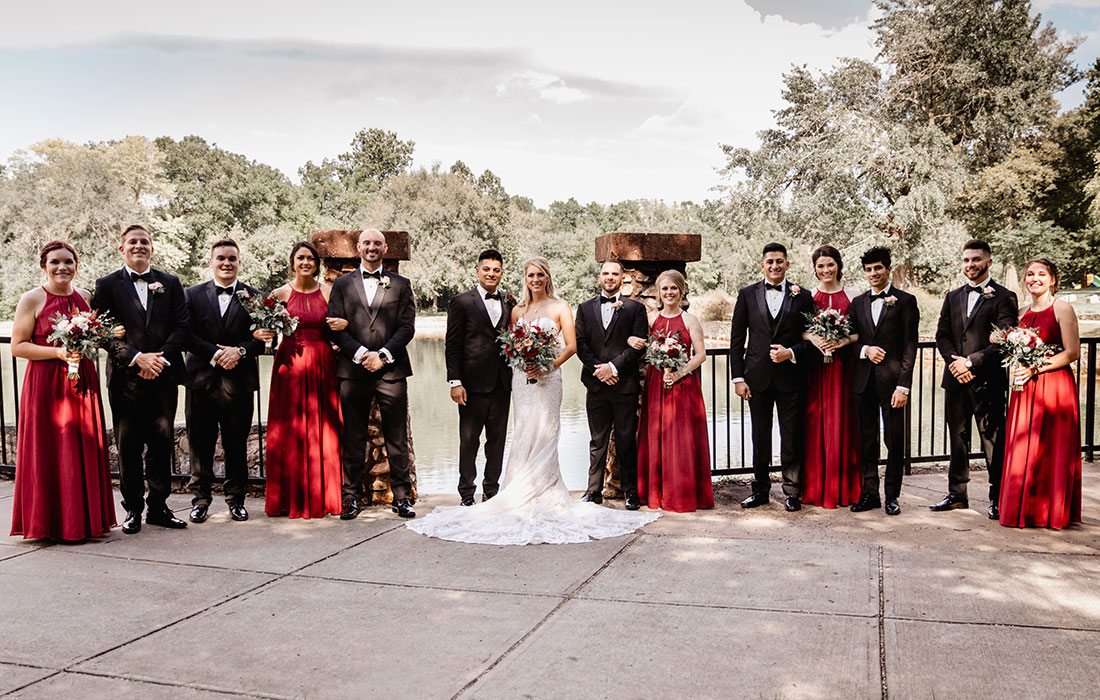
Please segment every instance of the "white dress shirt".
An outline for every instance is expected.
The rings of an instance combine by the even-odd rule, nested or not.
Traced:
[[[604,303],[602,299],[605,295],[601,293],[601,300],[600,306],[601,312],[601,321],[604,329],[607,330],[615,311],[615,305],[620,299],[620,294],[618,292],[612,295],[613,302],[609,303]]]
[[[141,304],[144,310],[148,308],[148,291],[149,283],[143,280],[137,280],[132,282]],[[137,274],[145,274],[150,272],[152,268],[148,268],[144,273],[140,273],[124,265],[124,269],[128,277]]]
[[[476,288],[485,306],[490,318],[492,324],[495,328],[499,323],[502,313],[502,304],[500,299],[485,299],[486,295],[490,293],[483,288],[479,283]],[[499,294],[499,288],[496,293]]]
[[[380,284],[380,279],[362,277],[363,273],[370,273],[379,272],[381,277],[387,275],[381,265],[374,270],[368,270],[365,266],[361,264],[356,274],[361,275],[363,286],[368,306],[373,304],[375,297],[379,290]],[[354,356],[354,361],[359,364],[365,356],[370,352],[367,348],[361,346]],[[388,364],[394,361],[388,350],[383,348],[378,351],[384,363]]]
[[[885,308],[885,301],[882,297],[871,301],[871,312],[873,323],[877,327],[882,314]],[[860,359],[866,359],[868,345],[864,345],[860,350]],[[897,390],[908,396],[910,392],[910,389],[900,386],[895,386]],[[888,283],[882,292],[888,296],[892,289],[892,283]]]
[[[967,296],[967,308],[966,315],[968,319],[971,316],[974,308],[981,297],[981,289],[990,283],[992,276],[987,274],[982,280],[975,283],[970,283]]]
[[[781,309],[787,289],[787,282],[785,280],[780,283],[780,289],[766,289],[766,300],[770,315],[773,319],[777,317]]]

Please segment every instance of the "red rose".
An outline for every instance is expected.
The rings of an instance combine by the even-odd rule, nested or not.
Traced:
[[[274,307],[276,304],[276,300],[270,297],[266,297],[263,301],[264,306],[270,308]]]
[[[680,350],[675,347],[671,347],[668,351],[668,356],[672,358],[679,357],[680,355]]]

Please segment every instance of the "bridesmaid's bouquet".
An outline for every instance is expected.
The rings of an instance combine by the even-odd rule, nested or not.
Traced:
[[[46,340],[63,348],[68,352],[74,352],[89,358],[94,357],[99,348],[105,347],[114,334],[117,325],[108,313],[101,314],[97,311],[82,311],[67,315],[60,312],[51,317],[52,329]],[[68,371],[67,378],[72,381],[79,380],[79,360],[67,360]]]
[[[681,339],[678,331],[670,334],[664,329],[652,332],[647,342],[644,361],[657,369],[678,372],[687,365],[689,357],[688,348]],[[665,387],[671,387],[671,383],[665,381]]]
[[[807,320],[806,332],[828,341],[838,341],[848,338],[851,334],[851,324],[848,316],[833,308],[825,308],[814,313],[810,312],[804,314]],[[823,350],[823,363],[833,363],[832,351]]]
[[[249,294],[247,290],[241,289],[235,293],[240,302],[253,321],[250,330],[262,329],[276,332],[283,335],[292,335],[296,330],[298,323],[298,318],[290,315],[285,304],[270,296],[260,297]],[[265,342],[268,350],[272,348],[274,341],[270,340]]]
[[[552,368],[559,351],[556,330],[543,328],[537,324],[529,323],[521,319],[510,328],[503,329],[498,338],[502,354],[513,369],[525,372],[540,368],[547,371]],[[536,379],[528,378],[526,383],[531,384],[537,383]]]
[[[1050,358],[1062,349],[1058,346],[1045,343],[1036,329],[1021,326],[1013,328],[994,328],[990,339],[998,348],[1003,356],[1002,366],[1009,367],[1014,365],[1031,369],[1040,369],[1050,362]],[[1012,384],[1012,391],[1023,391],[1024,381],[1016,379]]]

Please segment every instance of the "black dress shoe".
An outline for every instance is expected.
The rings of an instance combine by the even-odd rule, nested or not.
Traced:
[[[891,516],[900,514],[901,510],[898,501],[895,499],[887,499],[885,509],[886,514]]]
[[[589,502],[597,504],[602,504],[603,500],[602,493],[585,493],[582,497],[582,502]]]
[[[475,499],[471,496],[469,497],[463,497],[459,505],[469,507],[475,505]]]
[[[141,530],[141,513],[138,512],[128,511],[121,527],[122,532],[126,534],[135,534]]]
[[[360,514],[360,507],[358,501],[355,499],[350,499],[344,502],[342,511],[340,515],[340,519],[345,520],[355,519]]]
[[[230,515],[233,521],[244,521],[248,520],[249,515],[244,505],[242,504],[230,504],[229,509]]]
[[[863,512],[880,508],[881,506],[881,502],[877,494],[875,496],[865,495],[860,497],[857,503],[850,506],[850,510],[853,512]]]
[[[959,509],[966,509],[969,507],[967,499],[959,497],[949,494],[939,502],[928,507],[931,511],[938,512]]]
[[[741,501],[740,506],[743,508],[753,508],[765,505],[769,503],[771,498],[766,494],[753,494]]]
[[[187,522],[175,517],[173,513],[166,506],[159,509],[150,510],[146,516],[146,523],[172,529],[181,529],[187,527]]]
[[[785,500],[785,509],[789,512],[793,512],[801,510],[801,502],[799,496],[787,496]]]
[[[208,519],[209,515],[208,510],[209,506],[204,504],[197,504],[190,510],[189,520],[194,523],[203,523]]]
[[[999,520],[999,505],[996,503],[991,503],[988,509],[988,515],[989,519],[994,520]]]
[[[402,518],[414,518],[416,514],[411,505],[408,499],[401,499],[393,504],[392,509],[396,513]]]
[[[483,493],[482,502],[488,501],[494,497],[495,497],[496,493],[491,494],[487,494]]]
[[[627,494],[625,497],[625,509],[629,511],[635,511],[640,509],[640,502],[637,494]]]

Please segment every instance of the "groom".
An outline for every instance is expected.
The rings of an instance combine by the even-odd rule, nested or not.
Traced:
[[[806,324],[805,314],[816,310],[810,294],[784,280],[789,264],[786,247],[778,243],[769,243],[763,248],[761,266],[765,279],[740,289],[731,322],[730,371],[736,394],[749,402],[752,433],[754,482],[751,495],[740,503],[743,508],[753,508],[769,503],[773,410],[777,410],[781,443],[781,461],[786,511],[798,511],[801,507],[800,473],[802,462],[802,446],[799,434],[804,416],[804,375],[797,363],[809,345],[802,337]]]
[[[581,380],[587,390],[586,407],[591,437],[588,486],[582,500],[601,504],[607,454],[611,435],[614,430],[617,462],[627,510],[639,510],[640,504],[637,489],[637,458],[638,396],[640,389],[638,365],[643,353],[627,344],[630,336],[645,338],[649,334],[646,308],[641,303],[622,297],[623,265],[616,260],[602,263],[598,278],[602,293],[578,306],[576,321],[577,354],[582,363]]]
[[[357,245],[362,266],[336,279],[330,294],[328,316],[349,321],[347,329],[331,333],[340,350],[337,373],[344,426],[341,447],[343,474],[343,507],[340,517],[346,521],[357,517],[361,509],[369,418],[372,402],[377,400],[381,418],[381,430],[385,443],[393,501],[392,509],[402,518],[416,517],[408,497],[411,484],[408,463],[408,413],[407,378],[413,373],[406,348],[414,335],[415,309],[410,280],[381,268],[387,247],[385,237],[379,230],[369,229],[361,232]]]
[[[499,490],[510,405],[512,371],[497,346],[498,333],[508,326],[515,300],[510,294],[503,298],[498,288],[503,274],[503,258],[498,251],[490,249],[479,254],[475,274],[478,284],[473,288],[452,298],[448,308],[445,342],[446,369],[451,398],[459,407],[459,495],[463,506],[473,506],[477,474],[476,459],[484,431],[486,463],[483,480],[483,500],[490,500]]]

